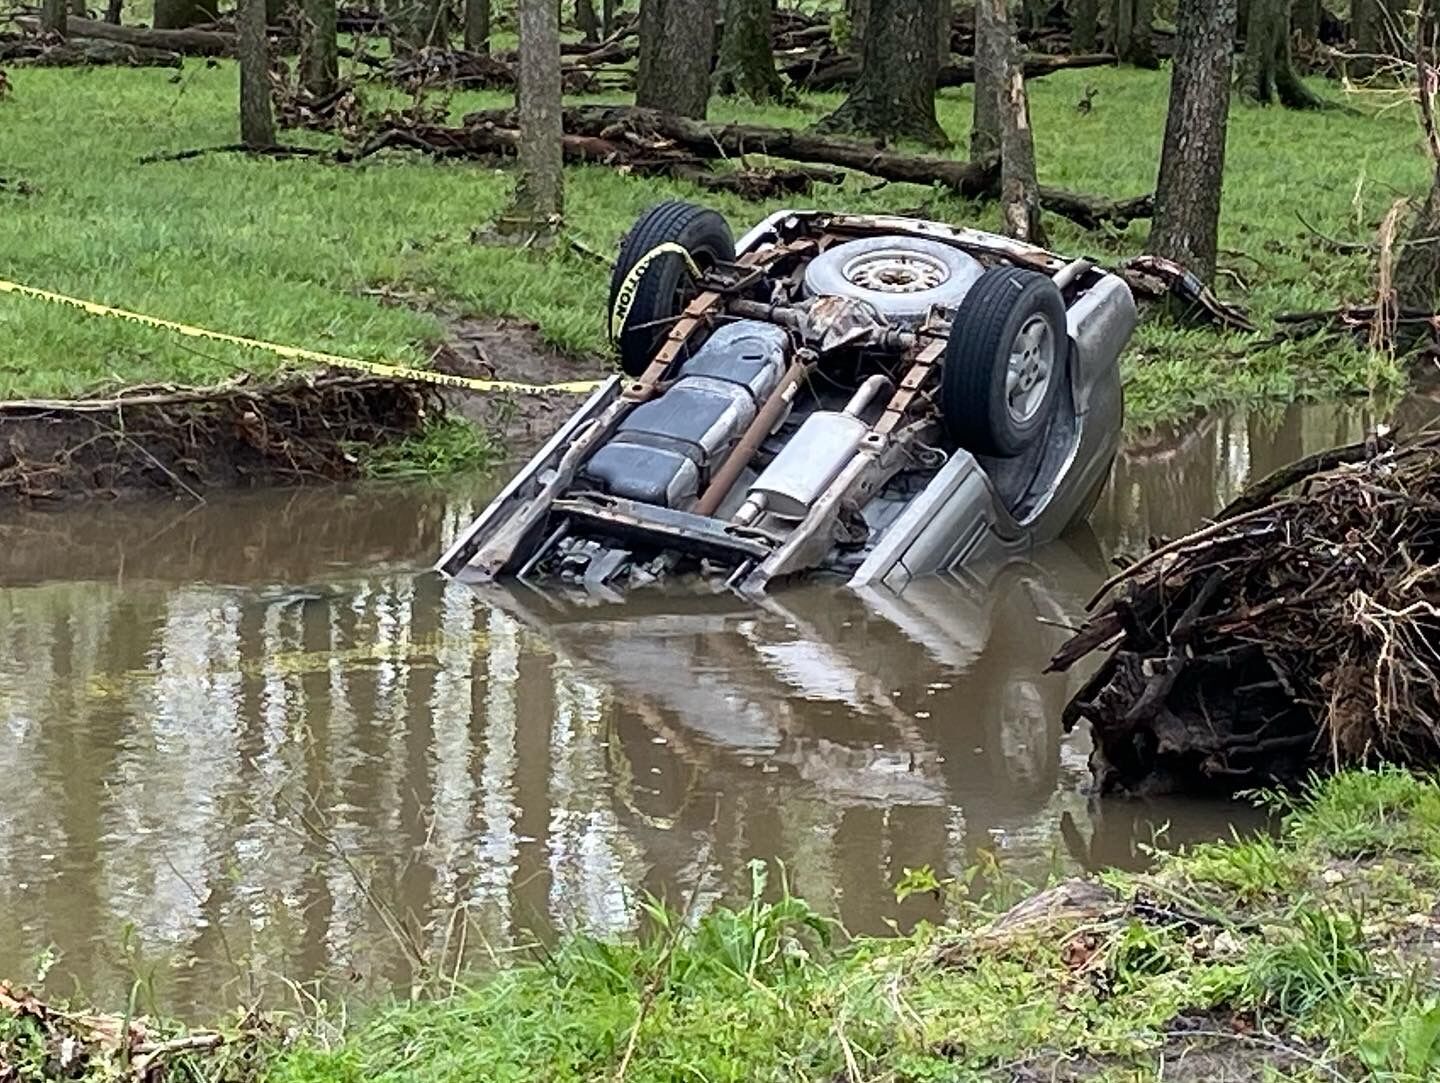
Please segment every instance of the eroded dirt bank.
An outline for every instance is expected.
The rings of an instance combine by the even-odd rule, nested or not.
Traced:
[[[131,387],[110,395],[78,400],[0,401],[0,501],[49,502],[95,496],[110,498],[154,494],[194,497],[206,490],[342,481],[363,475],[366,450],[409,437],[443,416],[462,418],[480,428],[506,457],[523,456],[548,437],[575,406],[576,395],[460,391],[334,372],[273,382],[241,381],[217,387]],[[602,361],[572,357],[546,345],[535,325],[508,319],[451,319],[445,340],[434,351],[430,360],[437,372],[542,385],[604,375]]]
[[[295,378],[278,384],[243,384],[211,389],[130,389],[115,397],[67,401],[32,400],[0,404],[0,496],[13,499],[50,501],[87,496],[118,497],[152,492],[194,496],[205,488],[289,484],[356,477],[360,466],[354,449],[402,437],[418,430],[427,418],[443,408],[434,392],[396,381],[340,375]]]

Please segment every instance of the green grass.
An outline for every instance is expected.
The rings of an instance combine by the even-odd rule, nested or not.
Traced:
[[[422,363],[443,328],[436,316],[382,302],[367,289],[407,290],[461,311],[533,318],[553,343],[579,352],[603,352],[606,273],[564,247],[548,256],[476,246],[470,237],[506,204],[511,182],[505,173],[477,163],[439,164],[401,153],[353,167],[219,155],[175,163],[138,165],[143,154],[230,142],[236,137],[236,79],[234,66],[189,62],[177,83],[169,71],[11,71],[14,94],[0,104],[0,175],[24,179],[39,190],[31,196],[0,193],[0,277],[224,331],[361,357]],[[1408,115],[1300,114],[1237,104],[1233,110],[1221,242],[1225,253],[1221,288],[1261,315],[1364,297],[1371,269],[1364,254],[1335,255],[1323,249],[1296,219],[1297,210],[1326,233],[1365,240],[1395,197],[1422,192],[1428,167]],[[1219,404],[1395,387],[1395,366],[1353,348],[1307,343],[1247,352],[1246,340],[1175,327],[1156,317],[1143,328],[1126,359],[1131,422],[1143,424]],[[30,300],[0,296],[0,396],[69,395],[126,383],[211,381],[276,365],[269,356],[102,319]],[[1128,196],[1152,186],[1163,128],[1168,74],[1099,69],[1055,75],[1031,85],[1042,180],[1089,191]],[[567,171],[567,227],[583,244],[608,252],[638,211],[666,195],[707,200],[742,228],[775,206],[706,195],[683,184],[634,179],[600,166]],[[854,179],[843,190],[794,201],[863,210],[916,210],[950,221],[996,226],[996,211],[910,184],[881,187]],[[1145,239],[1143,222],[1121,234],[1084,231],[1050,217],[1055,248],[1109,258],[1137,252]],[[839,97],[822,95],[793,108],[752,109],[730,101],[713,102],[711,117],[803,126],[820,117]],[[942,93],[939,114],[958,149],[964,147],[972,98],[966,88]],[[459,94],[453,114],[505,102],[501,95]],[[1086,86],[1099,88],[1089,116],[1073,109]]]
[[[463,471],[479,471],[494,466],[504,455],[492,434],[454,416],[429,420],[421,430],[403,439],[383,446],[351,449],[361,460],[365,475],[371,479],[390,480],[443,477]]]

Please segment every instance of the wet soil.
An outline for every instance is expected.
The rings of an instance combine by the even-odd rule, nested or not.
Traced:
[[[577,404],[574,394],[471,393],[342,374],[204,389],[130,388],[111,399],[0,403],[0,502],[51,502],[88,497],[116,498],[159,493],[196,500],[215,489],[270,487],[355,479],[362,468],[356,450],[409,436],[443,409],[485,428],[510,457],[523,457],[552,433]],[[432,365],[442,372],[544,385],[604,375],[604,363],[568,356],[545,344],[536,325],[509,319],[454,319]]]
[[[206,389],[130,389],[115,398],[67,401],[0,402],[0,501],[50,502],[87,497],[120,497],[159,493],[202,501],[201,492],[209,489],[288,485],[355,478],[361,469],[354,448],[383,443],[415,432],[441,405],[429,390],[394,381],[329,375],[269,384],[248,384]]]
[[[447,320],[447,336],[431,362],[439,371],[477,378],[495,378],[541,385],[604,377],[614,370],[603,360],[564,353],[547,344],[536,324],[513,318],[495,319],[457,318]],[[523,456],[543,443],[573,411],[580,400],[573,394],[527,394],[508,392],[481,394],[448,391],[445,399],[453,412],[490,432],[513,456]]]

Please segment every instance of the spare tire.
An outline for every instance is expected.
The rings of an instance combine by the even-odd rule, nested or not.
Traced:
[[[956,311],[946,350],[941,382],[940,410],[951,438],[961,447],[974,453],[1008,457],[1020,454],[1044,433],[1054,412],[1064,376],[1069,347],[1064,300],[1057,286],[1045,274],[1013,267],[995,267],[984,272]]]
[[[734,237],[723,216],[712,210],[682,201],[666,201],[644,212],[621,242],[619,257],[612,273],[609,302],[612,319],[616,317],[617,301],[636,265],[660,245],[676,244],[685,249],[702,272],[715,263],[735,259]],[[645,371],[674,320],[696,294],[696,282],[685,258],[677,252],[664,252],[649,260],[638,280],[629,284],[620,326],[611,328],[617,339],[622,370],[636,377]]]
[[[892,322],[904,325],[918,324],[934,306],[953,308],[960,303],[985,270],[977,260],[955,247],[930,239],[898,235],[866,238],[837,245],[811,261],[805,271],[805,289],[809,296],[842,296],[864,300]]]

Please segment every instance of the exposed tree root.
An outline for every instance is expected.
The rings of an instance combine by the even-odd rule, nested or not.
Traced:
[[[1395,449],[1381,437],[1305,460],[1256,485],[1209,526],[1158,547],[1105,586],[1113,595],[1058,654],[1051,666],[1066,669],[1098,648],[1111,653],[1065,711],[1066,726],[1088,720],[1094,744],[1091,768],[1101,792],[1226,791],[1303,780],[1309,772],[1386,760],[1432,768],[1440,759],[1440,438],[1431,434]]]
[[[0,498],[56,499],[68,496],[157,490],[199,499],[202,490],[216,485],[287,484],[354,477],[358,470],[350,445],[370,445],[416,432],[425,418],[442,407],[433,392],[402,382],[328,374],[268,385],[241,383],[206,389],[136,388],[111,398],[68,401],[29,400],[0,403]]]

